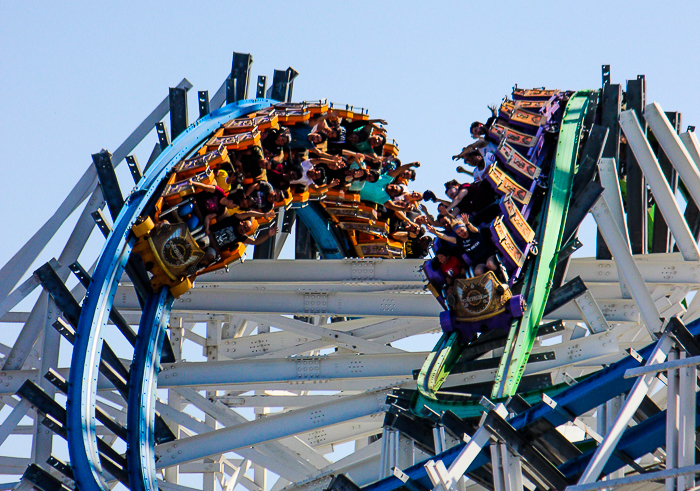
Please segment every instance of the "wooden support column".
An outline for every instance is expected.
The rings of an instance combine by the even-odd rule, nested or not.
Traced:
[[[647,192],[645,179],[633,152],[629,149],[629,145],[625,142],[622,146],[621,152],[625,157],[626,180],[626,198],[627,226],[629,233],[630,243],[633,254],[646,254],[648,249],[647,228]],[[638,120],[642,122],[643,109],[645,105],[645,75],[638,75],[636,80],[627,80],[627,110],[634,110]],[[645,135],[647,126],[645,121],[642,125],[642,130]]]
[[[603,66],[603,84],[601,102],[601,125],[608,128],[608,137],[603,149],[602,158],[614,158],[616,163],[620,163],[620,134],[619,117],[621,109],[622,97],[622,87],[618,84],[609,84],[609,77],[610,71],[608,66]],[[612,257],[599,231],[597,237],[596,259],[611,259]]]

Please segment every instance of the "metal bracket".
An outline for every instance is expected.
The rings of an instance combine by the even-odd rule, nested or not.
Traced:
[[[566,259],[579,249],[580,249],[583,245],[577,237],[574,237],[566,243],[557,253],[557,263],[560,263]]]
[[[129,342],[134,347],[136,340],[136,334],[128,323],[114,306],[110,311],[109,319],[110,319]],[[77,261],[68,267],[74,274],[86,289],[89,287],[91,279],[89,274]]]
[[[31,403],[38,411],[46,416],[42,423],[58,435],[65,439],[67,435],[66,428],[66,410],[52,398],[40,387],[27,379],[17,392],[17,395]],[[128,484],[128,477],[126,473],[126,460],[108,444],[99,438],[97,440],[99,452],[108,458],[102,460],[107,471],[123,483]]]
[[[563,489],[569,484],[565,477],[554,465],[532,446],[532,442],[529,442],[518,433],[505,419],[495,412],[493,412],[484,425],[494,436],[506,443],[508,447],[521,456],[524,457],[536,474],[554,489]]]
[[[253,61],[252,55],[243,53],[238,53],[234,52],[233,54],[232,67],[230,77],[231,80],[235,80],[236,84],[235,83],[236,88],[233,101],[226,101],[229,102],[234,102],[240,100],[247,99],[250,75],[250,71]]]
[[[391,469],[393,475],[397,478],[404,483],[405,487],[410,491],[428,491],[428,488],[425,487],[417,481],[411,478],[400,469],[398,467],[394,467]]]
[[[297,371],[297,378],[301,380],[305,380],[320,379],[320,360],[317,358],[295,358],[296,367]]]
[[[304,296],[304,313],[309,314],[323,314],[328,312],[328,294],[324,293],[305,293]]]
[[[47,460],[47,464],[62,474],[69,479],[74,480],[74,475],[72,469],[70,465],[65,463],[53,456],[50,456]]]
[[[106,239],[111,231],[111,228],[107,222],[106,217],[101,209],[98,209],[91,213],[91,216],[95,222],[101,232]]]
[[[140,166],[137,159],[135,155],[127,155],[126,158],[127,164],[128,166],[135,184],[138,184],[143,174]]]
[[[124,204],[124,201],[113,165],[112,164],[111,155],[108,151],[104,149],[100,152],[91,156],[96,170],[101,188],[112,218],[116,219]]]
[[[158,122],[155,126],[158,138],[161,151],[166,149],[170,144],[170,139],[167,132],[164,122]]]
[[[198,97],[199,117],[200,119],[206,116],[210,113],[210,108],[209,91],[198,91]]]
[[[375,279],[375,269],[376,261],[372,260],[354,260],[351,262],[352,268],[351,277],[353,281],[371,281]]]
[[[256,93],[256,98],[263,98],[265,97],[266,87],[266,80],[267,82],[266,76],[262,75],[257,76]]]
[[[590,291],[586,290],[582,295],[575,298],[574,300],[582,316],[592,333],[598,333],[608,331],[610,327],[606,321],[603,313]]]
[[[543,318],[566,304],[582,295],[588,290],[580,276],[577,277],[569,281],[565,284],[550,293],[544,311]]]

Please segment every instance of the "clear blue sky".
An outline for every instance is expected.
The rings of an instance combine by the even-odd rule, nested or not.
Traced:
[[[291,66],[300,72],[294,91],[296,100],[327,98],[369,108],[371,116],[388,119],[389,136],[399,141],[403,161],[421,160],[417,189],[442,191],[442,183],[456,176],[450,157],[470,141],[467,129],[472,120],[487,118],[486,104],[498,103],[514,86],[568,89],[598,88],[601,84],[600,65],[611,64],[613,84],[645,73],[648,83],[648,101],[658,101],[665,110],[682,110],[684,125],[700,123],[698,36],[699,6],[697,2],[607,1],[573,2],[366,2],[260,2],[86,2],[0,2],[0,233],[0,266],[4,264],[54,212],[91,162],[90,155],[104,148],[113,151],[184,76],[194,84],[189,100],[192,122],[197,115],[196,90],[209,90],[212,96],[230,70],[232,51],[253,53],[252,75],[265,74],[271,82],[273,70]],[[156,139],[153,134],[135,154],[144,164]],[[588,253],[593,253],[594,236],[589,226],[581,238]],[[61,242],[47,249],[35,266],[60,253]],[[125,195],[133,185],[123,164],[119,172]],[[101,244],[97,237],[89,248],[94,257]]]
[[[108,6],[92,2],[3,2],[0,6],[0,72],[3,84],[0,96],[0,174],[0,229],[3,233],[0,264],[4,264],[54,211],[91,162],[90,154],[105,148],[113,151],[167,93],[167,89],[186,77],[195,85],[190,92],[191,121],[196,117],[196,91],[208,89],[212,95],[229,72],[233,51],[253,53],[252,77],[292,66],[301,73],[295,85],[295,99],[327,98],[369,108],[371,115],[389,120],[389,136],[399,141],[402,160],[423,162],[417,188],[441,191],[442,183],[456,175],[450,157],[469,141],[467,129],[470,121],[487,117],[486,104],[498,102],[515,85],[567,89],[600,87],[600,64],[611,64],[614,84],[643,73],[647,76],[649,100],[657,100],[665,110],[682,110],[684,125],[700,123],[698,40],[697,24],[700,8],[697,3],[619,2],[434,2],[139,2],[131,1]],[[156,137],[135,153],[145,163]],[[132,186],[125,168],[119,172],[126,193]],[[54,248],[43,260],[60,252]]]

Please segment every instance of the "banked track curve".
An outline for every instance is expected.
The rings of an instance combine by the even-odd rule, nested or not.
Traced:
[[[194,122],[159,155],[127,198],[102,249],[84,301],[76,336],[70,369],[67,409],[67,431],[69,452],[76,483],[82,491],[103,491],[109,489],[104,477],[97,446],[95,403],[104,327],[107,323],[118,285],[133,246],[134,238],[130,234],[132,227],[174,165],[200,145],[205,138],[226,121],[269,106],[274,102],[267,99],[253,99],[227,105]],[[131,490],[157,489],[152,441],[155,398],[155,371],[162,346],[163,336],[159,334],[167,322],[172,299],[168,293],[158,292],[148,299],[139,330],[133,366],[138,368],[132,377],[129,389],[128,424],[129,443],[128,456]]]

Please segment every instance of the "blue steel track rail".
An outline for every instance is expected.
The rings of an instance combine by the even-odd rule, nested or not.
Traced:
[[[345,257],[344,247],[342,243],[330,228],[331,226],[325,213],[320,204],[315,203],[311,203],[306,206],[297,210],[297,216],[304,224],[308,228],[310,233],[319,249],[322,259],[341,259]]]
[[[155,442],[154,427],[158,368],[166,331],[174,298],[164,286],[159,292],[150,294],[143,311],[135,347],[129,386],[129,397],[127,411],[127,461],[129,481],[132,489],[157,490],[156,471],[154,450]]]
[[[208,136],[226,121],[269,106],[276,102],[268,99],[252,99],[225,106],[198,120],[189,127],[159,155],[126,200],[104,245],[84,300],[72,355],[67,402],[67,431],[70,460],[77,487],[82,491],[108,491],[97,448],[95,404],[104,327],[107,323],[117,287],[135,240],[130,231],[137,219],[146,209],[163,181],[178,162],[199,148]],[[135,350],[133,365],[138,373],[129,393],[142,395],[140,408],[130,401],[128,406],[132,413],[130,420],[136,421],[138,412],[138,428],[128,427],[130,444],[128,460],[138,459],[141,469],[129,469],[131,490],[148,490],[157,489],[151,462],[143,462],[140,456],[152,455],[152,439],[149,440],[150,430],[141,425],[152,425],[154,413],[149,395],[143,395],[144,390],[155,392],[155,371],[160,350],[154,354],[155,344],[162,347],[158,332],[169,315],[171,303],[165,298],[149,299],[149,306],[143,315],[151,320],[150,325],[141,324],[138,335],[146,346]],[[142,418],[149,418],[145,424]]]
[[[568,388],[552,398],[556,404],[552,406],[541,402],[507,420],[514,429],[519,430],[541,419],[546,420],[556,427],[571,420],[571,415],[580,416],[616,396],[629,391],[635,382],[634,378],[623,378],[627,369],[640,367],[640,363],[632,355],[626,357]],[[626,430],[616,448],[627,454],[630,458],[635,459],[653,451],[665,443],[666,411],[663,411]],[[571,460],[562,464],[559,468],[568,480],[578,476],[585,468],[596,449],[594,448]],[[403,470],[408,477],[429,489],[433,487],[424,467],[426,460]],[[392,491],[405,486],[404,482],[393,476],[363,487],[362,491]],[[429,459],[436,461],[441,460],[447,468],[452,464],[466,444],[462,443]],[[466,472],[470,472],[490,462],[490,457],[486,448],[473,461]],[[603,474],[607,474],[623,467],[627,464],[613,454],[604,468]],[[700,319],[685,326],[694,337],[700,335]],[[638,352],[643,359],[648,359],[656,344],[656,341]],[[696,419],[696,429],[700,422],[700,415]],[[700,404],[700,392],[697,400]]]

